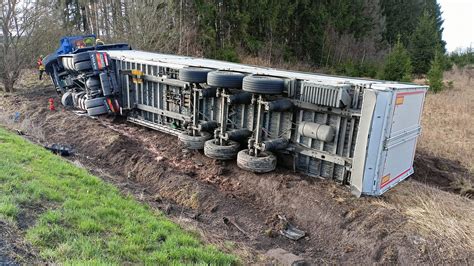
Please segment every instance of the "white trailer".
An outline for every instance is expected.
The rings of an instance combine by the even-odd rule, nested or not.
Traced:
[[[223,160],[237,159],[238,166],[246,170],[260,173],[273,171],[278,164],[311,176],[332,179],[349,186],[355,195],[380,195],[413,173],[413,162],[417,139],[421,132],[420,121],[427,86],[306,73],[274,69],[193,57],[162,54],[123,49],[104,50],[82,51],[59,57],[59,69],[64,68],[68,74],[66,79],[74,82],[63,82],[52,74],[54,83],[69,84],[60,88],[62,92],[67,91],[77,107],[89,110],[99,103],[102,113],[117,111],[127,117],[128,121],[177,136],[189,149],[203,149],[208,157]],[[91,63],[90,69],[80,61],[90,57]],[[111,105],[111,99],[118,103]]]

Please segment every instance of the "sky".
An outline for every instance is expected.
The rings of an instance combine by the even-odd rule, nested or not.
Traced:
[[[438,0],[442,9],[444,21],[443,28],[444,26],[443,38],[447,43],[446,47],[449,53],[460,47],[469,47],[471,44],[474,48],[474,0]]]

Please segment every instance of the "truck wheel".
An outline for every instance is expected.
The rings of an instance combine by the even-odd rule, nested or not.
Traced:
[[[74,64],[80,63],[78,62],[90,61],[90,56],[89,52],[81,52],[83,53],[74,54],[73,56],[73,60]]]
[[[91,90],[89,93],[89,95],[91,99],[99,97],[102,97],[101,92],[102,94],[102,91],[98,89],[93,89],[95,90]]]
[[[277,160],[276,156],[269,152],[262,152],[257,156],[253,156],[249,155],[249,150],[247,149],[239,152],[237,156],[237,165],[242,169],[253,172],[258,173],[265,173],[273,171],[276,168]]]
[[[104,105],[100,106],[87,109],[87,114],[90,116],[96,116],[108,113],[108,110],[106,106]]]
[[[188,132],[184,132],[178,135],[178,139],[184,144],[186,148],[195,150],[204,149],[205,142],[211,138],[211,134],[207,132],[200,132],[200,134],[196,136],[192,136],[187,133]]]
[[[99,78],[95,77],[92,77],[88,78],[86,82],[86,86],[90,89],[95,88],[100,86],[100,82]]]
[[[213,71],[208,73],[207,78],[207,84],[214,87],[229,88],[241,88],[243,79],[246,76],[243,74],[238,72],[224,71]]]
[[[284,81],[283,79],[267,76],[255,75],[246,76],[243,80],[243,90],[253,93],[262,94],[279,94],[283,92],[284,88]]]
[[[69,69],[70,70],[74,71],[75,69],[73,59],[72,57],[68,57],[67,60],[68,65]]]
[[[88,99],[84,101],[85,108],[87,109],[104,105],[106,100],[106,98],[104,97],[99,97],[101,98]]]
[[[85,99],[86,101],[85,95],[81,96],[78,100],[80,110],[81,109],[86,110],[85,103]]]
[[[75,107],[79,109],[85,110],[86,109],[85,106],[86,94],[85,92],[81,92],[76,95],[76,102]]]
[[[66,107],[73,106],[74,104],[72,94],[72,92],[68,91],[62,95],[61,100],[62,105]]]
[[[238,142],[232,141],[231,140],[227,141],[227,145],[219,145],[217,139],[213,139],[206,141],[204,147],[204,154],[209,157],[214,159],[221,160],[229,160],[235,158],[239,150],[240,145]]]
[[[74,65],[75,66],[75,70],[79,72],[84,72],[92,69],[92,65],[91,61],[82,61],[84,62],[79,62]]]
[[[74,93],[72,94],[73,98],[73,102],[75,107],[79,108],[79,99],[83,98],[81,97],[86,93],[84,92],[80,92],[78,93]]]
[[[74,70],[73,67],[74,66],[72,57],[61,57],[61,61],[64,68],[68,70]]]
[[[184,82],[199,83],[205,83],[207,80],[207,75],[212,69],[205,68],[187,67],[179,70],[179,80],[186,81]]]
[[[294,105],[292,101],[288,99],[277,99],[279,100],[275,100],[268,103],[268,111],[277,112],[284,112],[289,110],[293,108]]]

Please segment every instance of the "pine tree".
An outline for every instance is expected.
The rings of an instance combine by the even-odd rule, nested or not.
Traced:
[[[438,32],[437,36],[438,44],[440,49],[443,54],[446,52],[446,42],[442,39],[442,35],[444,30],[443,26],[444,20],[442,17],[442,13],[440,4],[435,0],[425,0],[425,8],[424,10],[433,17],[437,32]]]
[[[440,53],[436,51],[434,60],[431,62],[431,66],[427,76],[430,87],[431,90],[436,93],[444,89],[443,76],[443,64]]]
[[[423,3],[419,0],[381,0],[380,4],[382,9],[382,14],[385,20],[385,30],[383,33],[383,38],[391,45],[395,45],[399,38],[406,47],[408,45],[411,34],[418,23],[418,19],[423,12]]]
[[[434,59],[436,51],[439,47],[439,39],[438,32],[436,26],[434,17],[429,14],[428,12],[424,12],[423,16],[421,16],[418,25],[412,35],[410,41],[408,49],[411,57],[413,68],[415,74],[426,74],[429,70],[431,61]]]
[[[381,79],[396,81],[404,81],[406,82],[411,81],[412,67],[409,53],[408,52],[403,45],[399,37],[398,40],[393,49],[387,56],[384,65],[381,75]]]

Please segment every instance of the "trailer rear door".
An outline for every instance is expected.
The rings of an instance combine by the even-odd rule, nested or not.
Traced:
[[[375,194],[378,195],[382,194],[387,190],[413,173],[413,163],[416,147],[417,139],[421,132],[421,117],[426,90],[425,87],[413,89],[399,89],[393,91],[392,108],[392,113],[390,121],[386,128],[386,136],[383,142],[382,163],[379,168],[381,173],[375,189]]]

